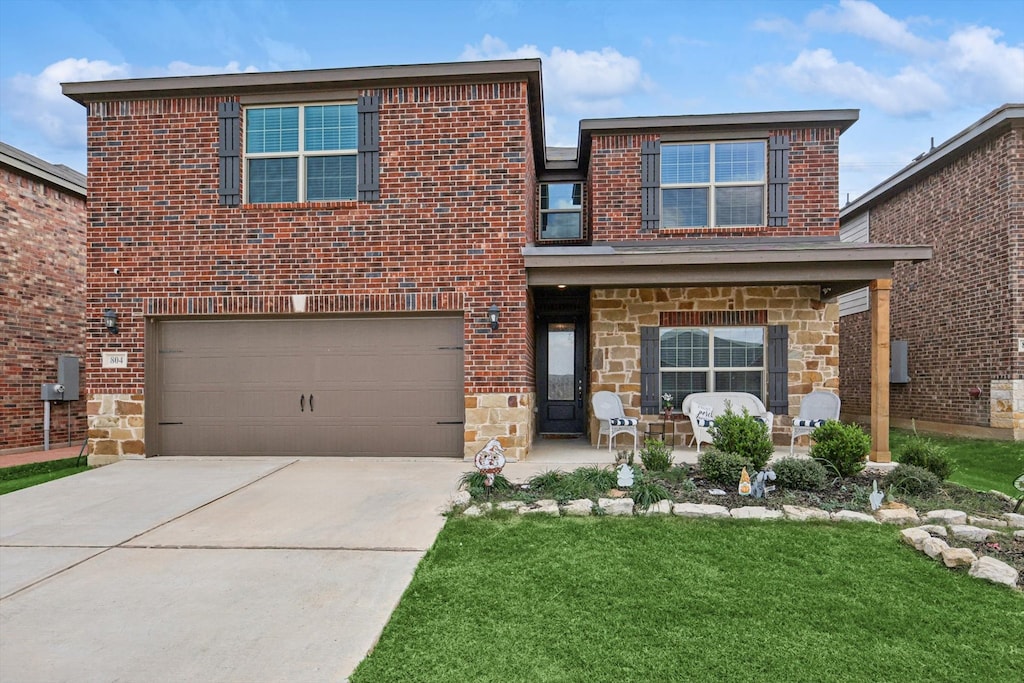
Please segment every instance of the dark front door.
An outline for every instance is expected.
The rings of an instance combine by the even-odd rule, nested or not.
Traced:
[[[538,325],[537,356],[539,429],[541,433],[556,434],[580,434],[584,432],[586,412],[585,403],[586,370],[585,363],[587,334],[583,317],[542,318]]]

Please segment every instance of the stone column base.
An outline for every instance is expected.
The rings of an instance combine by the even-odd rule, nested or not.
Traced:
[[[470,460],[493,438],[497,438],[503,447],[507,460],[525,460],[531,446],[534,430],[536,394],[532,392],[524,393],[495,393],[467,394],[465,398],[465,418],[464,459]]]
[[[1024,380],[992,380],[990,384],[990,426],[995,428],[1012,430],[1014,441],[1024,441]]]
[[[107,394],[89,394],[88,398],[88,436],[89,440],[88,459],[89,465],[104,465],[124,459],[140,458],[145,457],[144,412],[144,399],[143,395]]]

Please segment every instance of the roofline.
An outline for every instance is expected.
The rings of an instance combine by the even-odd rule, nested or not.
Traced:
[[[871,208],[931,174],[937,172],[982,144],[987,140],[1015,127],[1024,127],[1024,104],[1010,103],[1003,105],[938,146],[848,204],[840,210],[840,220],[848,219]]]
[[[85,198],[87,197],[87,185],[55,172],[58,167],[12,146],[4,145],[25,155],[29,159],[21,159],[8,154],[4,149],[0,147],[0,164],[8,166],[20,172],[27,174],[40,180]]]

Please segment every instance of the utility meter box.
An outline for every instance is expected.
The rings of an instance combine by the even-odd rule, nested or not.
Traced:
[[[57,400],[70,401],[76,401],[80,399],[79,392],[80,362],[77,357],[69,355],[60,355],[58,359],[57,383],[64,386],[63,397]]]
[[[65,393],[66,387],[60,383],[43,383],[41,386],[41,400],[46,401],[60,401],[69,400],[65,398]]]

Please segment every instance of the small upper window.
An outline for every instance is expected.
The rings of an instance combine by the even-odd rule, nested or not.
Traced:
[[[742,142],[683,144],[663,144],[661,150],[662,223],[664,227],[721,227],[765,225],[765,185],[767,157],[765,144],[762,140]]]
[[[357,180],[357,109],[355,103],[321,105],[247,108],[245,121],[246,195],[248,203],[300,202],[305,201],[356,200]]]
[[[582,237],[581,223],[582,205],[582,183],[547,183],[541,185],[541,221],[540,240],[565,240],[578,239]]]

